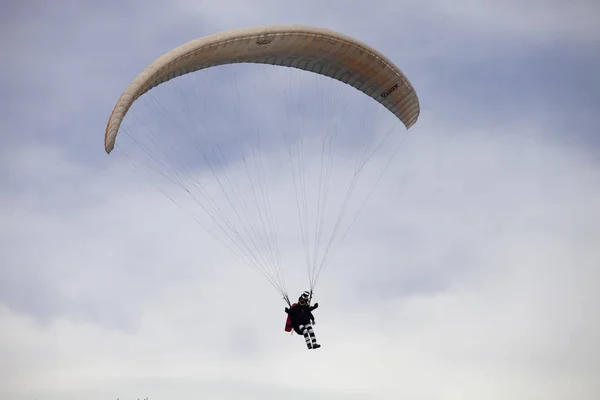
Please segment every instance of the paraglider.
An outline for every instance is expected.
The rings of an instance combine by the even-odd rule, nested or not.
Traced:
[[[297,334],[304,336],[306,343],[308,349],[317,349],[321,347],[317,342],[313,327],[315,323],[315,319],[312,312],[320,306],[316,302],[313,307],[310,304],[310,300],[311,296],[307,290],[299,298],[297,303],[291,304],[289,308],[285,307],[284,311],[288,314],[285,327],[285,332],[291,332],[292,328]]]
[[[399,121],[408,129],[417,122],[420,109],[415,89],[397,66],[379,51],[351,37],[326,29],[301,25],[274,25],[226,31],[192,40],[164,54],[149,65],[127,86],[114,107],[106,126],[104,144],[107,154],[112,152],[130,109],[144,99],[147,91],[159,91],[149,104],[157,107],[130,123],[144,133],[125,133],[134,143],[127,152],[138,150],[145,153],[157,180],[166,179],[168,184],[154,183],[164,194],[173,187],[181,190],[206,218],[200,223],[234,253],[263,276],[284,298],[293,329],[306,338],[309,348],[318,348],[312,327],[312,311],[319,305],[310,306],[310,300],[301,296],[297,305],[292,306],[285,287],[279,234],[290,231],[289,222],[275,216],[274,205],[281,206],[283,217],[298,214],[299,234],[304,249],[310,293],[314,290],[317,279],[350,229],[371,191],[350,215],[350,200],[357,190],[359,179],[376,153],[388,148],[386,140],[393,137],[391,128],[379,135],[374,132],[381,125],[376,118],[390,118],[395,126]],[[182,82],[182,90],[190,90],[201,104],[190,106],[180,91],[176,92],[179,103],[160,101],[162,90],[171,81],[187,82],[182,78],[235,65],[264,65],[268,83],[279,84],[275,72],[283,67],[316,77],[340,85],[330,90],[322,90],[318,97],[304,99],[301,105],[315,110],[311,120],[294,125],[299,113],[294,98],[287,103],[287,114],[275,108],[284,105],[278,98],[235,103],[247,90],[228,91],[223,80],[211,79],[216,88],[213,92]],[[325,110],[326,105],[351,105],[351,95],[343,92],[345,87],[353,88],[369,102],[339,118]],[[280,201],[287,191],[277,192],[280,175],[286,158],[290,163],[295,202]],[[255,120],[271,118],[280,117],[286,124],[273,130],[255,128],[252,124],[241,120],[246,108]],[[346,115],[357,118],[370,107],[377,107],[372,117],[351,121]],[[353,160],[354,166],[342,165],[335,170],[337,160]],[[230,106],[235,110],[229,118],[218,111]],[[279,89],[275,94],[295,96],[291,86],[289,91]],[[267,174],[267,162],[274,164],[272,177]],[[332,102],[328,97],[338,93],[342,98]],[[380,162],[381,175],[390,163]],[[250,108],[262,101],[272,104]],[[246,89],[252,81],[241,79]],[[184,117],[189,119],[189,129],[184,127]],[[315,178],[310,180],[307,175],[314,170]],[[349,151],[355,148],[356,154],[353,159]],[[333,218],[330,225],[325,224],[327,217]],[[339,124],[347,124],[348,129],[339,128]],[[222,125],[238,123],[234,128]],[[217,128],[207,128],[211,121]],[[340,204],[329,205],[336,198]],[[186,141],[179,143],[177,134]],[[333,181],[340,190],[332,189]],[[298,87],[306,88],[304,80]],[[378,182],[377,173],[371,181]],[[172,116],[172,122],[162,116]],[[340,179],[345,172],[349,178]],[[169,198],[178,203],[169,193]]]

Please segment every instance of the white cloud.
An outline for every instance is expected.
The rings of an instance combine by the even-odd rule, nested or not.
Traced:
[[[514,135],[488,142],[475,135],[464,141],[443,141],[434,147],[425,136],[414,137],[373,203],[335,264],[327,271],[319,289],[316,331],[324,345],[319,353],[306,351],[299,337],[289,338],[282,330],[285,315],[265,282],[217,248],[197,248],[203,243],[213,243],[158,196],[129,180],[121,181],[112,169],[97,176],[82,174],[70,182],[66,171],[79,171],[56,155],[18,158],[31,164],[54,165],[64,184],[57,179],[56,189],[77,187],[82,195],[92,190],[99,198],[72,215],[45,208],[43,203],[13,202],[11,233],[35,245],[30,253],[14,247],[5,261],[28,260],[37,272],[41,266],[50,269],[44,281],[66,299],[64,305],[72,310],[43,325],[5,306],[2,316],[8,363],[22,368],[10,368],[10,382],[3,398],[15,398],[23,390],[67,396],[102,387],[99,393],[117,396],[128,389],[127,379],[138,382],[139,389],[161,394],[184,386],[188,395],[213,390],[227,399],[224,388],[209,389],[190,379],[256,383],[256,393],[276,385],[292,388],[298,385],[297,375],[301,370],[306,390],[361,393],[367,398],[393,398],[399,395],[444,398],[473,398],[484,392],[491,398],[519,397],[564,399],[579,391],[581,398],[592,398],[600,358],[594,339],[600,332],[590,305],[598,301],[595,288],[598,255],[592,238],[598,237],[597,185],[598,171],[594,166],[554,146],[543,147]],[[74,316],[85,303],[130,319],[129,327],[123,331],[97,317],[87,322]],[[435,292],[399,291],[420,271],[429,279],[443,278],[444,284]],[[490,180],[514,201],[490,202],[486,181]],[[458,175],[462,179],[431,196],[431,187]],[[465,265],[455,264],[451,258],[454,251],[472,260]],[[365,289],[368,282],[385,283],[377,294]],[[500,236],[493,230],[507,218],[511,219]],[[511,160],[496,158],[504,148]],[[478,154],[477,168],[473,168],[472,154]],[[23,224],[33,215],[45,216]]]

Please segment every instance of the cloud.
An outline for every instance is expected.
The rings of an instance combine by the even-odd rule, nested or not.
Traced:
[[[0,36],[13,55],[5,65],[0,154],[0,326],[0,374],[2,399],[49,398],[234,398],[349,398],[353,399],[442,398],[594,399],[598,392],[600,326],[595,317],[599,272],[600,172],[595,133],[595,60],[586,50],[597,37],[592,2],[527,7],[517,2],[490,3],[493,8],[464,2],[451,7],[442,2],[414,3],[381,2],[379,7],[354,7],[356,3],[297,3],[285,8],[278,2],[222,2],[218,4],[179,1],[170,4],[119,2],[119,9],[78,2],[62,9],[38,3],[12,10]],[[119,93],[150,60],[186,40],[218,30],[272,22],[297,22],[329,26],[372,43],[393,57],[416,85],[424,109],[419,123],[408,133],[397,157],[333,261],[319,278],[316,334],[324,347],[308,353],[301,338],[284,334],[283,303],[265,280],[237,259],[117,157],[103,154],[103,126]],[[287,283],[292,293],[306,289],[302,251],[285,231]],[[275,155],[268,167],[278,180],[273,196],[285,196],[293,190],[292,182],[277,170]],[[277,105],[276,100],[264,98],[258,78],[248,95],[255,94],[257,104]],[[281,119],[262,106],[255,120]],[[230,81],[230,75],[214,73],[214,87]],[[297,80],[298,87],[311,88],[315,81]],[[293,222],[295,214],[278,220],[283,227]]]
[[[296,371],[302,371],[309,389],[331,393],[365,393],[365,398],[390,398],[400,394],[436,397],[469,397],[483,391],[503,397],[524,395],[566,399],[576,385],[583,399],[595,392],[593,376],[600,362],[593,339],[600,333],[591,307],[597,300],[594,286],[598,276],[596,244],[597,231],[597,168],[553,145],[543,148],[515,135],[491,143],[474,138],[432,146],[429,138],[414,137],[391,173],[333,266],[325,274],[318,293],[317,333],[324,344],[323,353],[307,353],[299,338],[289,338],[281,331],[284,316],[265,281],[211,244],[198,249],[201,243],[213,243],[157,194],[136,185],[132,177],[120,183],[115,171],[94,178],[84,174],[69,184],[63,173],[64,187],[101,188],[112,180],[111,190],[98,190],[99,200],[79,212],[61,215],[39,203],[14,202],[12,236],[35,244],[35,252],[24,252],[14,243],[4,262],[29,261],[32,275],[44,271],[38,259],[45,259],[48,270],[37,292],[27,291],[33,303],[45,302],[39,291],[52,289],[63,302],[61,312],[42,325],[18,312],[32,313],[32,307],[19,308],[10,298],[4,298],[3,326],[7,326],[8,366],[20,359],[21,369],[11,369],[7,399],[24,390],[67,396],[87,391],[115,395],[136,388],[153,392],[217,393],[227,399],[227,388],[190,382],[193,376],[213,381],[255,382],[257,394],[274,386],[296,387]],[[46,235],[42,218],[26,219],[41,214],[54,220],[52,235]],[[60,166],[60,159],[22,156],[18,158]],[[419,287],[418,275],[423,283],[437,285],[436,291]],[[106,323],[119,315],[126,324]],[[533,161],[528,154],[536,148],[539,153]],[[553,202],[544,201],[552,193]]]

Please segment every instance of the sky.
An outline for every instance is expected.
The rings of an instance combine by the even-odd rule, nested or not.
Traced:
[[[600,392],[600,326],[596,310],[600,297],[600,135],[595,118],[600,107],[600,28],[596,21],[600,6],[595,0],[499,1],[442,0],[372,1],[155,1],[7,1],[0,3],[0,43],[4,54],[0,79],[0,249],[0,398],[8,400],[51,399],[280,399],[528,399],[597,399]],[[418,123],[403,135],[400,150],[316,286],[315,332],[322,348],[308,352],[301,337],[284,332],[284,303],[269,283],[235,256],[124,162],[125,158],[104,152],[104,128],[117,97],[143,68],[166,51],[198,37],[228,29],[282,23],[309,24],[343,32],[377,48],[399,66],[414,85],[422,105]],[[292,298],[307,288],[300,239],[286,231],[282,235],[287,285]],[[274,80],[266,87],[259,85],[235,104],[256,107],[255,123],[285,120],[286,115],[270,112],[277,103],[266,91],[285,89],[286,81]],[[274,200],[293,191],[292,181],[277,172],[278,153],[268,160],[267,170],[276,177]],[[313,126],[331,121],[313,114],[309,94],[295,116]],[[294,223],[295,206],[284,200],[273,203],[283,226]],[[198,117],[218,123],[214,113],[199,111]],[[226,73],[212,70],[216,86]],[[377,157],[372,163],[382,171],[385,159]]]

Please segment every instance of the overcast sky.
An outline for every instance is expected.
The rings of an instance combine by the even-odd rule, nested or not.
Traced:
[[[355,1],[194,0],[6,1],[0,4],[0,43],[2,48],[0,130],[0,398],[8,400],[133,399],[370,399],[496,399],[591,400],[600,397],[600,325],[597,308],[600,300],[600,136],[596,117],[600,108],[600,25],[600,3],[594,0],[496,1],[393,0]],[[323,348],[308,352],[301,337],[284,333],[284,303],[267,281],[243,263],[116,156],[104,153],[104,129],[114,103],[127,85],[145,66],[168,50],[192,39],[222,30],[278,23],[301,23],[333,29],[358,38],[383,52],[403,70],[415,87],[421,102],[421,119],[405,136],[402,148],[316,287],[315,331]],[[307,289],[300,244],[286,236],[286,281],[292,297]],[[281,202],[275,208],[279,213],[296,212],[295,205]],[[291,181],[279,180],[278,194],[294,190]],[[254,106],[265,112],[267,97],[263,93]],[[315,122],[309,106],[301,117]]]

